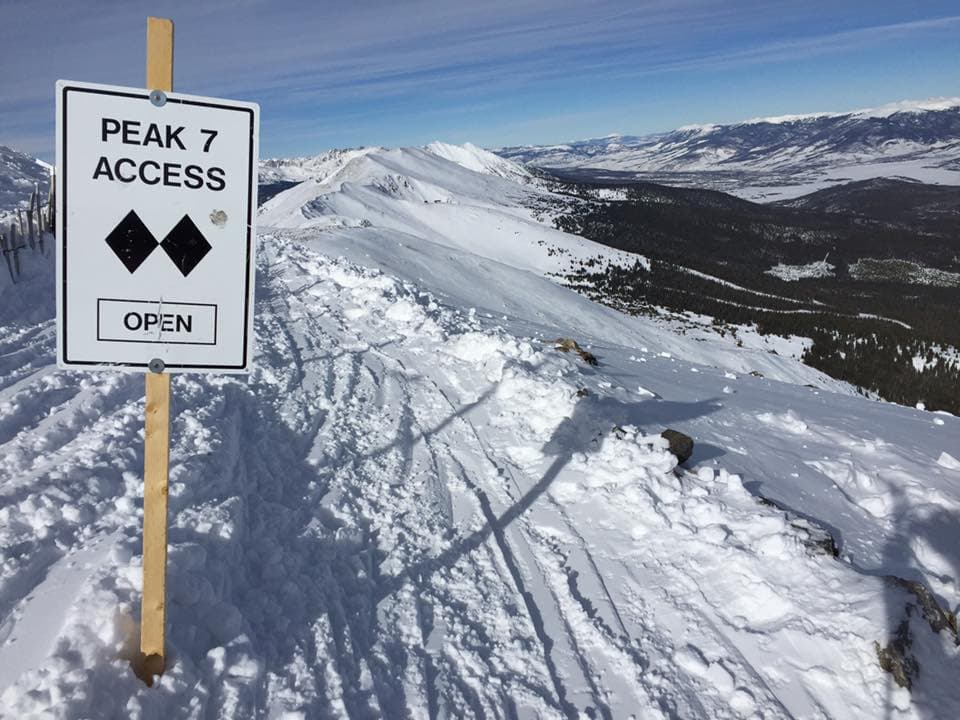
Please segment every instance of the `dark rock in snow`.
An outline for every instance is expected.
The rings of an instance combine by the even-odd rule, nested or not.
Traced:
[[[666,429],[661,434],[669,443],[669,449],[677,458],[679,463],[681,464],[688,460],[692,454],[694,443],[692,438],[678,431],[671,429]]]
[[[914,681],[919,673],[919,664],[911,652],[912,638],[909,628],[909,616],[900,623],[891,642],[886,647],[881,647],[879,643],[875,641],[874,646],[881,668],[892,675],[895,681],[899,686],[910,690]]]
[[[957,618],[953,612],[943,609],[930,590],[921,582],[903,579],[889,574],[887,580],[903,588],[915,596],[917,606],[933,631],[937,633],[946,630],[955,644],[960,644],[958,637]]]
[[[920,671],[920,665],[913,651],[913,636],[910,625],[917,610],[935,634],[946,632],[955,645],[959,644],[956,617],[954,613],[941,607],[929,589],[921,582],[903,579],[889,574],[884,578],[891,584],[901,587],[913,596],[906,604],[904,616],[886,647],[877,642],[873,643],[881,668],[892,675],[894,680],[899,686],[910,690]]]
[[[840,553],[838,544],[830,531],[818,520],[801,514],[779,502],[761,495],[756,495],[756,499],[763,505],[774,507],[783,512],[789,525],[798,535],[801,543],[808,549],[818,554],[824,554],[837,559]]]
[[[790,518],[791,527],[801,536],[801,541],[805,547],[817,553],[822,553],[834,558],[839,557],[839,549],[831,533],[823,527],[805,518]]]
[[[576,352],[586,364],[593,366],[598,366],[598,359],[591,353],[585,350],[574,340],[570,338],[559,338],[554,341],[554,347],[562,352]]]

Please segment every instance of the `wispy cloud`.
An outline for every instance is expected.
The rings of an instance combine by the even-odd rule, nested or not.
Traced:
[[[955,33],[960,27],[960,15],[926,20],[865,27],[846,31],[811,35],[792,39],[763,43],[750,47],[681,60],[648,67],[643,72],[652,73],[681,70],[726,67],[737,65],[768,63],[811,58],[841,52],[929,32]]]
[[[183,91],[259,100],[264,107],[264,133],[297,130],[297,137],[323,139],[332,121],[389,127],[390,116],[425,117],[424,109],[455,113],[458,106],[497,107],[518,95],[535,94],[542,85],[566,86],[571,94],[598,82],[626,82],[651,75],[796,60],[882,44],[893,39],[957,31],[960,16],[924,17],[870,24],[841,2],[775,3],[758,0],[719,3],[708,0],[498,0],[480,3],[413,0],[405,2],[276,2],[267,0],[167,2],[92,0],[82,3],[0,1],[0,141],[48,155],[51,149],[52,107],[52,86],[57,77],[131,85],[143,83],[144,17],[152,13],[173,17],[177,25],[175,83]],[[810,32],[817,25],[835,28],[829,32]],[[523,118],[502,122],[522,127]]]

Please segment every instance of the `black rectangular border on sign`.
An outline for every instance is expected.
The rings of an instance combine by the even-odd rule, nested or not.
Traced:
[[[218,329],[218,308],[217,304],[150,300],[136,300],[120,298],[97,298],[97,341],[102,342],[135,343],[146,344],[155,344],[207,346],[216,345]],[[162,305],[166,303],[173,305],[183,306],[212,307],[213,311],[214,329],[212,342],[164,341],[105,338],[100,337],[100,303],[105,302],[136,303],[155,305]]]
[[[67,226],[68,222],[67,201],[67,123],[68,93],[77,92],[149,100],[149,91],[129,92],[64,85],[62,89],[62,178],[61,182],[62,202],[62,236],[60,243],[62,258],[62,308],[63,361],[65,365],[109,367],[113,364],[131,368],[149,368],[148,363],[70,360],[68,356],[67,321]],[[167,97],[167,102],[245,112],[249,115],[250,124],[248,154],[247,222],[246,262],[244,302],[243,345],[242,362],[236,365],[194,364],[167,364],[165,368],[185,370],[244,370],[248,365],[251,269],[253,237],[252,223],[253,165],[254,121],[254,109],[214,103]]]

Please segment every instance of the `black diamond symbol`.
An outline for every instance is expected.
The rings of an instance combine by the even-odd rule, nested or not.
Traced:
[[[162,242],[161,246],[181,272],[186,277],[212,248],[206,239],[187,214],[178,223],[167,235]]]
[[[131,210],[106,238],[106,242],[131,274],[142,264],[158,245],[157,241],[153,235],[145,226],[137,214]]]

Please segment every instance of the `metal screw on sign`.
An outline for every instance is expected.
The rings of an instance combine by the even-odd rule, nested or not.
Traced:
[[[166,104],[167,100],[165,93],[161,90],[154,90],[150,93],[149,97],[151,104],[157,107],[161,107]]]
[[[149,361],[148,366],[149,371],[155,373],[162,373],[165,368],[165,364],[163,360],[159,358],[155,358]]]

